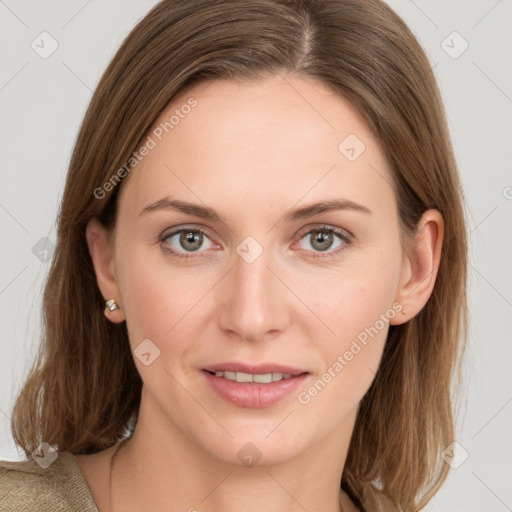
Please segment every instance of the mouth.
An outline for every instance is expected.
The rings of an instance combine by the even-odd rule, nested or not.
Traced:
[[[274,372],[262,374],[252,374],[243,372],[221,371],[217,371],[213,372],[205,370],[212,375],[241,383],[248,383],[267,384],[273,382],[278,382],[282,380],[286,380],[292,378],[292,374],[288,373]]]
[[[230,362],[205,367],[204,371],[216,376],[225,378],[229,380],[241,383],[256,383],[265,384],[285,380],[302,375],[309,372],[294,367],[271,363],[255,365],[250,365],[242,363]]]
[[[233,405],[241,407],[256,408],[268,407],[282,400],[293,392],[309,375],[308,371],[276,364],[248,365],[237,363],[225,363],[204,368],[202,372],[211,388],[221,397]]]

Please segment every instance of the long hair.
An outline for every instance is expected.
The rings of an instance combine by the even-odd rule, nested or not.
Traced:
[[[130,32],[106,69],[92,97],[74,146],[59,212],[56,248],[44,289],[42,338],[39,353],[17,398],[12,417],[12,437],[28,456],[42,441],[75,454],[88,454],[107,449],[132,430],[139,410],[142,383],[131,354],[126,325],[110,323],[103,315],[103,298],[98,288],[85,236],[86,224],[95,216],[108,226],[115,224],[117,198],[123,179],[116,186],[104,187],[128,162],[161,112],[182,88],[201,79],[255,79],[291,71],[318,79],[349,101],[357,110],[382,147],[393,176],[403,242],[410,240],[424,211],[435,207],[443,216],[445,234],[435,287],[424,308],[406,324],[390,327],[380,367],[371,386],[361,402],[341,483],[354,500],[371,510],[419,510],[428,502],[446,479],[449,467],[442,461],[441,453],[454,439],[453,386],[459,373],[467,332],[467,241],[463,196],[440,93],[425,52],[402,19],[381,0],[165,0],[156,5]]]

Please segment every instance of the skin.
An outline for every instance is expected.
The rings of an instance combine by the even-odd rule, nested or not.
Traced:
[[[241,407],[224,401],[206,385],[201,370],[207,364],[230,361],[283,363],[310,372],[299,391],[307,391],[350,347],[355,338],[395,304],[406,309],[388,320],[392,326],[408,321],[423,308],[433,289],[442,246],[443,220],[438,210],[428,210],[420,221],[412,250],[407,254],[400,244],[398,215],[391,174],[378,143],[355,110],[345,99],[310,77],[291,74],[247,82],[224,80],[196,82],[176,96],[153,126],[165,120],[192,96],[199,102],[132,171],[120,191],[118,220],[112,233],[93,218],[85,231],[99,287],[105,299],[115,298],[121,310],[106,313],[111,322],[126,321],[132,350],[149,337],[161,353],[148,367],[133,357],[144,383],[138,424],[134,436],[114,459],[112,490],[114,510],[172,510],[225,511],[339,511],[339,498],[344,512],[357,510],[346,494],[338,491],[360,400],[369,389],[379,365],[388,330],[388,322],[307,405],[299,402],[297,392],[264,410]],[[76,457],[100,509],[110,510],[108,482],[113,447],[98,454]],[[290,221],[280,220],[288,210],[331,198],[344,198],[369,208],[372,214],[346,209],[321,213],[309,218]],[[225,222],[212,221],[170,210],[160,210],[140,215],[142,208],[166,196],[214,208]],[[198,252],[180,244],[179,235],[161,242],[159,237],[179,228],[202,227],[208,234]],[[350,244],[333,235],[332,246],[322,252],[314,239],[323,224],[344,229],[354,235]],[[349,134],[355,134],[367,147],[355,161],[349,161],[337,147]],[[254,262],[248,264],[235,250],[248,235],[254,238],[264,251]],[[236,455],[250,441],[262,454],[256,466],[246,467]],[[164,247],[197,257],[186,260],[171,256]]]

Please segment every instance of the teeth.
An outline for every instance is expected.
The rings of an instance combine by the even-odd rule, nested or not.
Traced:
[[[243,382],[241,383],[249,382],[253,382],[253,375],[246,373],[240,372],[236,372],[236,375],[235,380],[238,382]]]
[[[277,373],[257,374],[250,374],[242,372],[220,371],[216,371],[215,374],[218,377],[223,377],[229,380],[238,382],[243,383],[259,383],[264,384],[278,381],[283,380],[290,379],[292,375],[290,374]]]
[[[253,375],[252,377],[252,381],[256,383],[266,384],[267,383],[273,382],[273,374],[269,373],[270,374],[258,375]],[[277,379],[275,380],[279,380],[281,379]]]

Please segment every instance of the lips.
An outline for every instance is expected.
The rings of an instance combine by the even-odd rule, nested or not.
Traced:
[[[271,364],[249,365],[241,363],[229,362],[205,367],[202,372],[211,388],[222,398],[232,404],[240,407],[257,408],[268,407],[282,400],[296,390],[309,374],[307,371],[292,367],[270,363]]]

